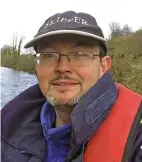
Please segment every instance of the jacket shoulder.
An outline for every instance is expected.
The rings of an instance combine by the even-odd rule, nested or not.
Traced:
[[[1,111],[1,134],[2,138],[6,138],[7,135],[9,137],[12,132],[13,134],[14,129],[22,122],[22,117],[23,119],[24,115],[29,114],[35,111],[40,111],[40,108],[44,103],[45,102],[45,98],[42,94],[41,92],[38,84],[35,85],[31,87],[30,87],[21,93],[16,97],[4,106]],[[39,108],[37,108],[38,106]]]

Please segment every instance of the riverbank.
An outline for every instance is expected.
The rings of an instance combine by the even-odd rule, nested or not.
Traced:
[[[1,55],[1,66],[4,67],[13,68],[11,69],[22,71],[27,72],[31,74],[34,74],[34,56],[30,55],[12,56],[14,55]]]

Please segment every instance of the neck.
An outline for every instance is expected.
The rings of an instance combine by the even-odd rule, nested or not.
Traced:
[[[69,107],[71,108],[67,107],[61,107],[63,108],[56,107],[55,110],[56,114],[56,118],[55,127],[60,127],[67,124],[71,122],[70,114],[71,114],[73,108]]]

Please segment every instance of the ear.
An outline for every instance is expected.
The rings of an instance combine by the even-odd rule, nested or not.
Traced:
[[[112,63],[110,56],[106,56],[102,58],[101,59],[100,73],[100,77],[101,77],[108,71],[109,71],[110,68]]]

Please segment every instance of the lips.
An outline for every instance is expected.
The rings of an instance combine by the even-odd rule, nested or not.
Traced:
[[[53,89],[58,92],[60,93],[64,93],[68,91],[73,91],[77,89],[79,87],[80,83],[74,80],[65,80],[61,79],[63,80],[57,80],[52,82],[52,86],[55,87]]]
[[[72,80],[58,80],[51,83],[54,85],[59,86],[68,86],[80,84],[76,81]]]

